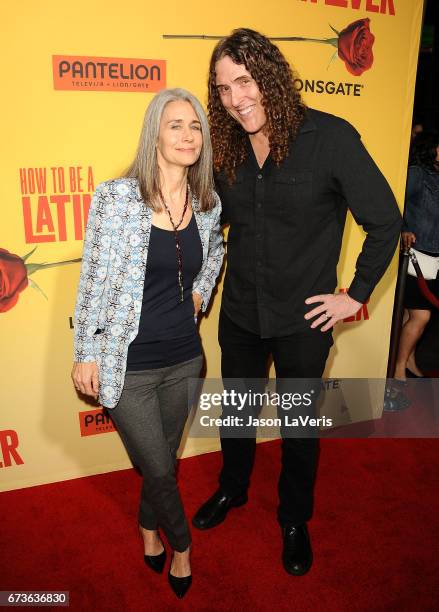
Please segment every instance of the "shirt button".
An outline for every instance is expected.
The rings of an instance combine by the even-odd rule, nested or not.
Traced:
[[[257,266],[260,267],[262,266],[262,261],[258,260],[257,262]]]
[[[258,239],[258,240],[262,238],[260,237],[262,237],[260,233],[257,233],[256,235],[256,239]]]
[[[262,206],[262,203],[261,202],[257,202],[256,206],[259,210]]]
[[[263,177],[263,175],[262,174],[258,174],[257,177],[258,179],[262,179]]]

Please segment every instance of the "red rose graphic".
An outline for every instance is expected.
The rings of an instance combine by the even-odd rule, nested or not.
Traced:
[[[353,22],[339,33],[338,44],[338,51],[339,57],[343,60],[348,71],[353,75],[358,76],[371,67],[373,63],[373,55],[372,48],[375,38],[371,32],[369,27],[370,19],[365,18]]]
[[[0,248],[0,312],[5,312],[14,307],[18,300],[19,293],[25,289],[28,285],[27,270],[24,262],[22,258],[4,249]]]
[[[18,300],[19,293],[25,289],[28,285],[37,290],[47,299],[47,297],[35,281],[29,278],[33,274],[43,269],[57,267],[63,265],[80,262],[80,258],[51,263],[26,263],[28,259],[35,251],[37,246],[32,251],[21,257],[11,253],[0,247],[0,313],[7,312],[15,306]]]

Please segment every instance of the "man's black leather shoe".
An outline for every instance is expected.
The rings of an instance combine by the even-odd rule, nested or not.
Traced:
[[[313,557],[310,540],[306,523],[292,527],[283,527],[283,550],[282,559],[285,570],[290,574],[298,576],[303,575],[308,572],[312,564]]]
[[[205,504],[203,504],[193,518],[191,523],[197,528],[203,530],[209,529],[223,522],[230,508],[234,507],[238,507],[245,504],[248,499],[246,495],[238,497],[231,497],[225,494],[219,488]]]

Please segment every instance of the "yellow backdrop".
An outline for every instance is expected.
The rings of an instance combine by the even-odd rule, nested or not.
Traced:
[[[3,6],[1,64],[4,88],[1,131],[3,143],[2,217],[0,246],[1,406],[0,437],[0,487],[5,490],[124,468],[130,465],[118,436],[98,410],[78,399],[71,383],[72,337],[71,325],[82,245],[83,228],[93,187],[99,182],[120,175],[133,157],[144,112],[155,90],[168,86],[184,86],[205,102],[207,66],[215,40],[179,37],[183,35],[226,35],[235,27],[251,27],[271,37],[292,37],[333,41],[285,40],[277,43],[296,69],[307,104],[346,118],[357,128],[402,205],[423,0],[280,0],[248,4],[225,0],[218,5],[195,0],[149,3],[142,0],[103,0],[67,2],[22,0]],[[359,318],[339,325],[327,372],[330,376],[377,377],[385,376],[396,266],[395,261]],[[366,19],[374,38],[373,55],[361,75],[354,75],[336,52],[337,37],[354,21]],[[221,287],[208,317],[202,320],[201,329],[209,377],[219,377],[219,352],[216,336]],[[349,286],[363,234],[350,220],[347,227],[339,269],[340,288]],[[187,439],[184,454],[189,455],[217,448],[216,440]]]

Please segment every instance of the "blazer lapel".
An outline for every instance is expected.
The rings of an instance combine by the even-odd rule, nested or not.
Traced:
[[[194,214],[198,229],[202,246],[203,256],[203,262],[207,259],[209,235],[206,229],[208,229],[208,223],[209,215],[206,213],[200,212],[198,206],[198,201],[193,195],[192,200],[192,209]]]

